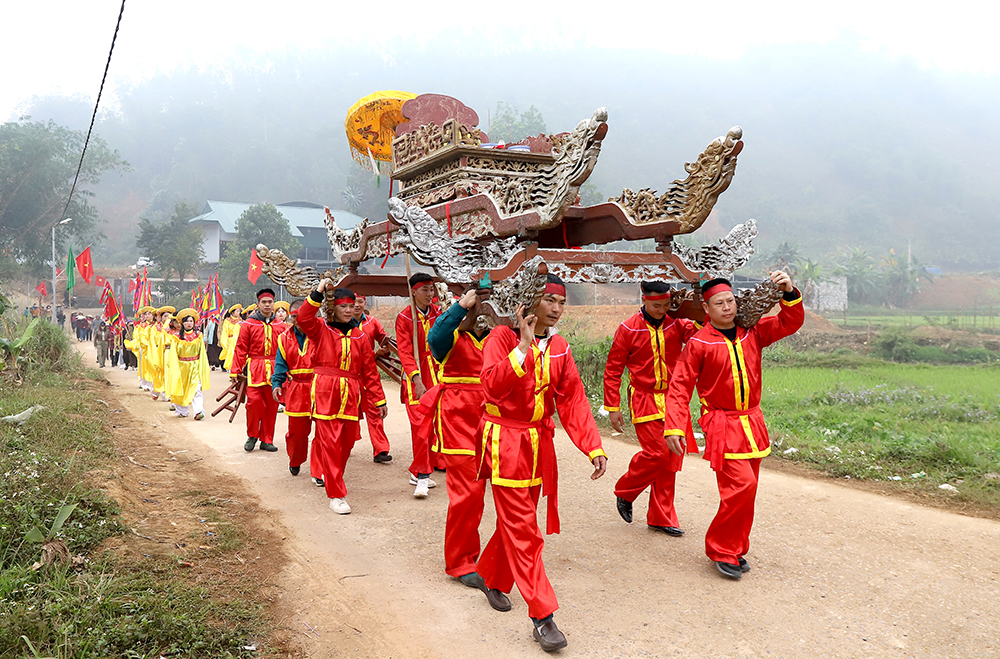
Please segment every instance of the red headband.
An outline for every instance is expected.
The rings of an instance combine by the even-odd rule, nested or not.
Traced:
[[[270,293],[263,292],[257,294],[257,300],[259,301],[264,298],[274,299],[274,295]]]
[[[657,301],[671,298],[670,297],[670,292],[668,291],[663,293],[646,294],[642,295],[644,300],[653,301]]]
[[[358,295],[357,297],[356,295],[356,301],[366,301],[367,298],[366,297],[362,295]]]
[[[701,292],[702,298],[706,303],[710,299],[716,294],[727,291],[732,292],[732,288],[731,285],[724,283],[719,283]]]
[[[415,291],[426,286],[430,286],[433,287],[435,282],[431,281],[425,281],[423,282],[418,282],[414,287],[413,285],[413,290]]]
[[[354,304],[355,300],[347,297],[337,298],[334,301],[334,305],[349,304]]]
[[[546,284],[544,290],[544,294],[553,294],[562,296],[566,298],[566,289],[564,285],[551,282]]]

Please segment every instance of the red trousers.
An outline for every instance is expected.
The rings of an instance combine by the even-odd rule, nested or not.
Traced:
[[[680,527],[674,504],[676,472],[680,470],[683,463],[683,456],[678,456],[669,451],[663,434],[664,430],[663,419],[638,424],[634,426],[642,450],[634,455],[627,471],[618,481],[615,488],[615,495],[630,502],[634,501],[646,488],[650,488],[649,506],[647,512],[647,524],[655,526]]]
[[[388,452],[390,449],[389,441],[385,432],[383,420],[377,410],[366,410],[365,415],[370,438],[373,450],[373,455],[376,456],[382,452]]]
[[[312,419],[308,416],[287,416],[287,432],[285,436],[286,448],[289,459],[289,467],[299,467],[304,463],[308,455],[309,436],[312,426]],[[315,446],[310,461],[310,474],[318,474],[321,470]]]
[[[418,404],[414,405],[405,404],[406,410],[410,425],[413,457],[409,470],[414,476],[418,474],[430,474],[432,471],[430,449],[430,437],[425,436],[419,431],[423,417],[422,407]]]
[[[749,535],[753,524],[756,492],[757,492],[760,458],[753,459],[725,459],[722,470],[716,472],[717,482],[720,495],[720,505],[717,513],[706,533],[705,543],[707,556],[712,560],[734,564],[738,564],[738,558],[743,556],[749,551]]]
[[[315,419],[315,436],[313,444],[313,454],[319,465],[317,472],[312,472],[314,477],[322,477],[328,498],[345,498],[347,491],[344,479],[345,468],[355,442],[360,436],[359,422],[340,419],[325,420]]]
[[[274,400],[271,389],[268,385],[259,387],[248,387],[245,408],[247,427],[247,437],[257,438],[263,443],[273,444],[276,419],[278,407],[278,402]]]
[[[477,479],[478,466],[475,456],[444,454],[443,457],[447,470],[446,482],[449,501],[445,533],[444,549],[446,574],[455,577],[460,577],[477,570],[476,564],[480,553],[479,525],[483,516],[486,481]]]
[[[528,615],[533,618],[540,619],[548,616],[558,609],[558,602],[546,574],[542,560],[543,537],[537,523],[537,507],[541,486],[526,488],[514,488],[492,485],[492,492],[497,514],[496,530],[483,551],[478,562],[478,572],[483,578],[487,586],[509,594],[515,582],[528,607]]]

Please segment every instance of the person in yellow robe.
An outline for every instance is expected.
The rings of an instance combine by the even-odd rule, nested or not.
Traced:
[[[153,390],[153,373],[155,369],[155,364],[151,347],[150,336],[151,330],[154,324],[154,314],[156,310],[151,307],[147,306],[140,308],[137,312],[137,320],[130,348],[137,355],[138,369],[138,376],[140,383],[140,388],[150,392]]]
[[[241,304],[234,304],[229,309],[225,318],[222,322],[220,328],[220,332],[219,343],[222,349],[220,357],[227,372],[230,369],[235,347],[236,339],[238,335],[241,322],[240,314],[243,308]]]
[[[290,312],[290,303],[286,301],[278,301],[273,304],[275,320],[281,322],[285,322]]]
[[[165,395],[166,386],[164,353],[166,342],[166,336],[169,326],[169,321],[176,309],[169,305],[157,309],[155,313],[156,323],[149,329],[149,343],[153,367],[152,372],[152,396],[153,400],[160,400],[162,394],[164,400],[169,400],[169,396]]]
[[[201,333],[195,328],[199,319],[198,313],[189,307],[176,315],[181,327],[177,332],[166,332],[165,337],[169,347],[165,350],[166,368],[166,390],[174,406],[176,416],[184,418],[193,413],[195,420],[202,420],[204,416],[203,396],[202,392],[208,389],[210,373],[206,350]]]

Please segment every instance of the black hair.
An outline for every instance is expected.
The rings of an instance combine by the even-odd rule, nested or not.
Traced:
[[[550,273],[546,275],[546,283],[552,283],[560,285],[565,286],[565,284],[562,279],[557,276]]]
[[[270,288],[265,288],[258,290],[256,296],[259,301],[262,295],[269,294],[272,298],[276,297],[275,291]]]
[[[290,302],[289,314],[296,312],[304,303],[304,299],[298,299]]]
[[[641,290],[643,294],[659,294],[668,293],[670,289],[669,285],[660,281],[643,281],[641,284]]]
[[[416,287],[419,284],[423,282],[432,282],[434,278],[428,273],[419,272],[412,275],[409,279],[409,285],[411,289]]]
[[[356,296],[354,292],[347,288],[335,288],[333,293],[334,299],[347,298],[352,300],[356,300]]]
[[[722,278],[716,278],[700,284],[700,292],[706,291],[710,288],[719,284],[724,284],[732,288],[732,284],[728,279]]]

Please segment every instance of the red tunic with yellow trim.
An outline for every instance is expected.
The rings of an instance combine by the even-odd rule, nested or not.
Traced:
[[[433,416],[434,429],[431,450],[439,453],[475,456],[478,433],[482,417],[485,397],[480,379],[483,362],[483,348],[488,335],[479,340],[473,332],[455,330],[453,347],[440,363],[439,373],[436,377],[439,393]]]
[[[279,337],[279,351],[286,364],[288,369],[286,382],[282,385],[284,411],[287,416],[309,417],[311,413],[312,402],[311,397],[313,374],[312,354],[311,349],[313,344],[308,337],[304,339],[302,347],[300,348],[292,326]]]
[[[428,390],[436,384],[437,362],[433,359],[427,339],[427,335],[441,311],[436,305],[431,304],[426,313],[417,312],[419,316],[416,339],[419,352],[420,366],[414,360],[413,342],[414,338],[411,305],[405,308],[396,316],[395,327],[398,354],[402,369],[406,376],[401,386],[401,402],[410,406],[419,405],[419,399],[412,395],[412,376],[419,370],[423,386]]]
[[[604,408],[608,411],[620,411],[621,400],[620,389],[623,372],[627,367],[629,374],[628,403],[632,425],[665,419],[665,400],[670,380],[670,375],[680,355],[684,343],[699,330],[694,321],[666,316],[657,328],[647,321],[641,309],[637,313],[621,323],[617,329],[609,353],[604,374]],[[697,446],[691,432],[687,432],[688,450],[697,453]]]
[[[382,346],[386,346],[387,334],[383,326],[379,320],[373,316],[365,314],[360,323],[359,327],[372,342],[373,349],[375,345]],[[412,345],[411,347],[411,362],[412,360]]]
[[[362,388],[373,398],[375,407],[385,405],[385,397],[375,363],[369,339],[356,326],[346,333],[328,325],[316,315],[321,302],[310,296],[299,310],[298,321],[300,328],[312,344],[311,353],[314,376],[311,395],[312,401],[311,411],[313,419],[324,420],[340,419],[350,421],[358,421],[360,417]]]
[[[239,375],[247,364],[248,387],[270,387],[270,379],[273,372],[279,337],[288,327],[282,322],[273,320],[273,315],[269,323],[255,312],[240,326],[239,333],[235,343],[234,356],[230,372],[234,376]]]
[[[591,460],[604,453],[600,436],[578,371],[567,341],[558,334],[553,335],[542,351],[535,340],[522,366],[513,352],[520,342],[519,334],[507,326],[496,326],[485,342],[481,379],[485,397],[485,410],[479,460],[481,477],[490,477],[493,486],[524,488],[541,485],[543,494],[548,497],[547,533],[558,533],[557,480],[553,414],[558,411],[560,421],[573,443]]]
[[[709,323],[688,341],[672,375],[668,394],[665,435],[684,435],[690,421],[689,398],[696,385],[702,404],[702,415],[699,422],[706,435],[705,459],[710,460],[713,469],[720,470],[725,459],[748,459],[764,457],[770,453],[769,435],[760,409],[761,389],[761,350],[796,331],[803,325],[804,313],[800,297],[790,301],[782,300],[778,316],[762,318],[750,331],[739,327],[735,341],[731,341]]]

